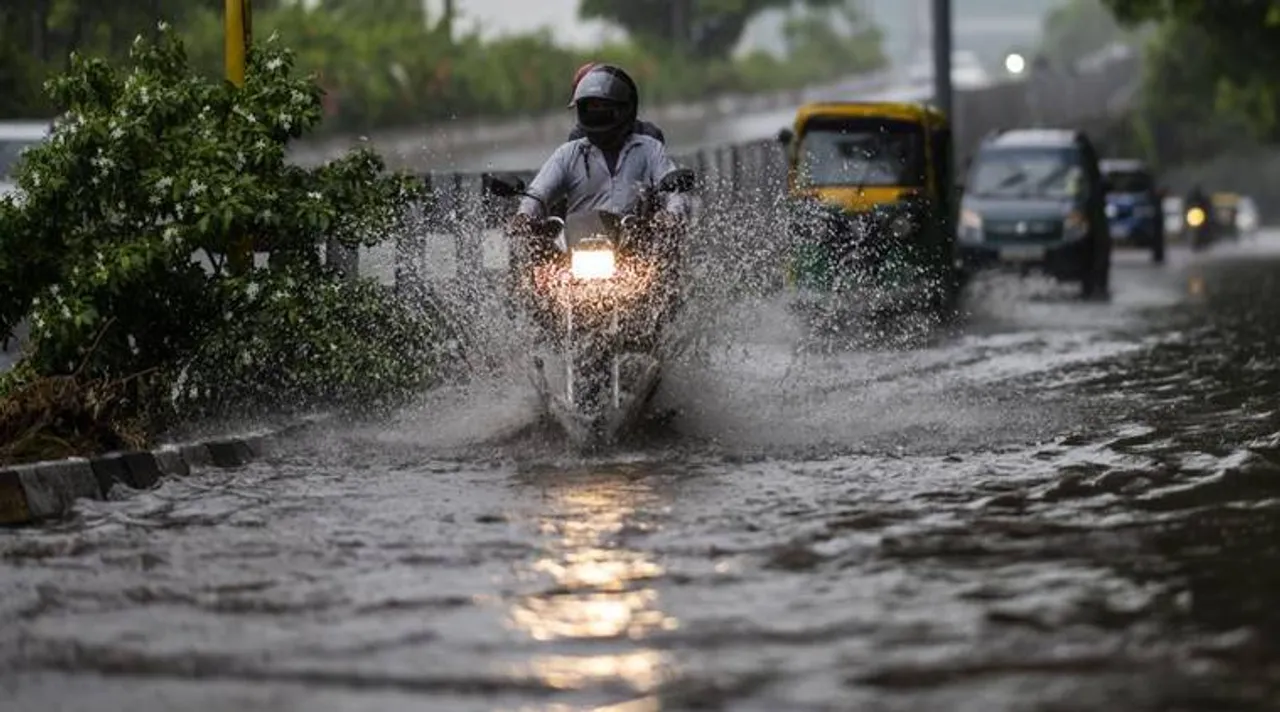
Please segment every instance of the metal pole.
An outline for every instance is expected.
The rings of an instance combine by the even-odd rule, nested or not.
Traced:
[[[248,48],[250,40],[251,10],[250,0],[225,0],[224,29],[225,69],[227,80],[238,87],[244,85]],[[228,256],[228,266],[232,274],[239,275],[247,273],[253,265],[252,237],[247,236],[237,237]]]
[[[952,42],[952,13],[950,0],[932,0],[933,26],[934,94],[934,101],[938,108],[947,115],[954,125],[956,118],[952,116],[953,104],[953,94],[951,70]]]

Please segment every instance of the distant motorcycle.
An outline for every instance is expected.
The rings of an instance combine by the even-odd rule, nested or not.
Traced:
[[[531,274],[532,307],[544,311],[558,355],[563,361],[564,385],[553,388],[541,357],[534,357],[534,383],[547,409],[577,447],[588,449],[612,441],[636,421],[657,388],[663,361],[658,347],[660,331],[673,315],[677,289],[678,255],[663,247],[665,237],[652,231],[650,222],[660,193],[692,191],[695,175],[690,169],[676,169],[651,190],[643,191],[637,214],[619,215],[606,211],[580,211],[561,218],[553,216],[534,225],[535,237],[553,241],[554,254],[544,263],[523,271]],[[520,178],[488,176],[485,189],[498,197],[531,197]]]
[[[1187,236],[1191,249],[1198,251],[1202,251],[1210,247],[1215,239],[1213,220],[1204,206],[1190,206],[1184,213],[1184,231]]]

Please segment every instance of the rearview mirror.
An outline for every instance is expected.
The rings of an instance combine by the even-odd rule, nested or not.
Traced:
[[[777,135],[777,142],[785,146],[788,145],[794,140],[794,132],[789,128],[781,128]]]
[[[526,186],[523,180],[515,176],[501,176],[486,174],[482,176],[483,191],[498,197],[516,197],[524,194]]]
[[[681,193],[694,191],[695,183],[695,174],[693,170],[686,168],[678,168],[662,178],[658,185],[658,190],[664,192],[676,192]]]

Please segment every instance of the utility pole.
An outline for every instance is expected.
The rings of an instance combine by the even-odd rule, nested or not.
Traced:
[[[443,17],[447,36],[449,41],[452,45],[454,38],[454,34],[453,30],[455,17],[455,0],[444,0]]]
[[[238,87],[243,86],[245,79],[247,59],[251,37],[251,0],[226,0],[224,4],[224,66],[226,79]],[[231,245],[228,257],[228,267],[233,275],[243,275],[253,268],[253,239],[248,236],[237,236]]]
[[[955,118],[952,114],[953,106],[952,65],[952,17],[951,0],[932,0],[932,27],[934,70],[934,102],[939,109],[947,115],[948,119],[954,126]]]

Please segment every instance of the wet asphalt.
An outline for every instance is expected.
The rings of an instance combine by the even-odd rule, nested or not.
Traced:
[[[658,401],[669,417],[615,451],[579,458],[534,423],[533,397],[519,377],[495,377],[436,392],[388,423],[349,426],[319,435],[270,461],[80,505],[68,521],[0,535],[0,707],[16,710],[840,710],[1280,710],[1280,535],[1280,232],[1201,254],[1174,248],[1162,267],[1138,252],[1116,254],[1109,300],[1084,303],[1068,285],[993,278],[971,285],[960,320],[902,337],[902,323],[853,345],[816,348],[778,305],[740,302],[716,310],[716,326],[669,371]]]

